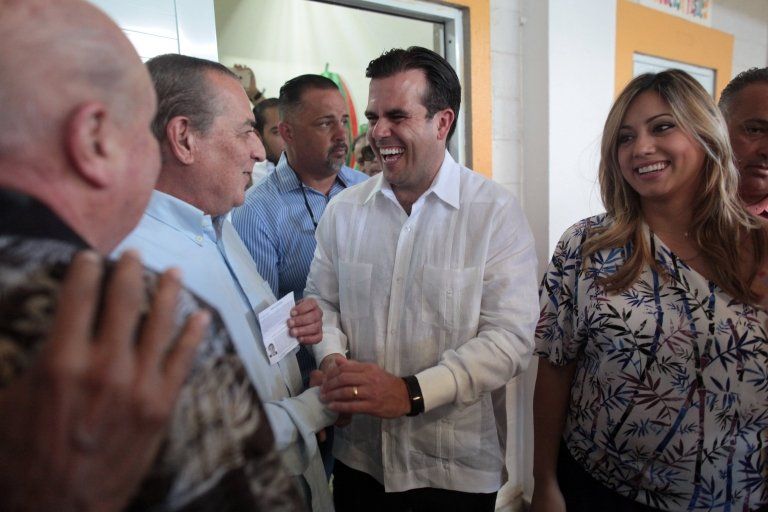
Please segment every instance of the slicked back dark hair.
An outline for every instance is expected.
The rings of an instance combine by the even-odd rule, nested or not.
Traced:
[[[282,120],[300,106],[302,97],[305,92],[310,89],[319,89],[326,90],[333,89],[338,90],[337,85],[330,79],[320,75],[314,74],[305,74],[293,78],[289,80],[280,88],[279,95],[279,111],[280,119]]]
[[[252,109],[255,117],[255,128],[263,138],[264,132],[264,126],[266,122],[266,111],[272,108],[278,108],[279,104],[278,98],[268,98],[260,102]]]
[[[768,67],[759,68],[755,67],[740,73],[728,84],[722,92],[718,104],[720,109],[726,118],[728,118],[728,111],[733,101],[740,91],[749,85],[756,83],[761,83],[768,84]]]
[[[421,101],[431,118],[439,111],[450,108],[458,118],[461,100],[461,84],[455,71],[443,57],[433,51],[422,47],[412,46],[406,49],[391,49],[370,62],[366,70],[366,77],[373,79],[386,78],[398,73],[414,69],[422,70],[425,74],[428,88]],[[448,140],[453,135],[456,125],[455,118],[448,135]]]
[[[150,59],[146,64],[155,87],[158,103],[157,113],[152,123],[152,130],[156,138],[162,143],[166,138],[165,132],[167,123],[174,117],[183,116],[189,118],[192,128],[205,134],[213,122],[216,108],[215,101],[216,96],[205,76],[207,72],[219,73],[239,81],[238,77],[226,67],[216,62],[189,56],[174,54],[165,54]]]

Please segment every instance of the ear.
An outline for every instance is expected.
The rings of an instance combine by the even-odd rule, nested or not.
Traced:
[[[295,141],[294,140],[292,131],[292,127],[287,123],[281,120],[278,124],[278,130],[282,138],[286,143]]]
[[[448,134],[455,120],[456,116],[452,109],[445,109],[434,114],[437,121],[438,135],[438,140],[442,140],[447,139]]]
[[[106,105],[100,102],[86,102],[77,106],[70,115],[65,125],[64,143],[66,153],[70,161],[81,177],[89,183],[99,188],[104,188],[109,184],[113,175],[115,160],[119,155],[120,147],[120,141],[116,139],[117,131],[113,123]]]
[[[194,155],[196,140],[195,134],[191,127],[189,118],[182,116],[177,116],[169,120],[165,128],[166,139],[169,149],[175,158],[181,163],[187,165],[194,163]]]

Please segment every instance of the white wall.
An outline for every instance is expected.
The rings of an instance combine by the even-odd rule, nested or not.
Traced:
[[[212,0],[89,0],[94,4],[104,10],[124,31],[136,48],[141,58],[145,60],[157,55],[168,53],[180,53],[213,60],[217,60],[216,35]]]
[[[492,88],[492,154],[494,165],[492,176],[494,180],[506,186],[522,201],[523,174],[522,170],[523,120],[521,99],[522,79],[522,48],[520,0],[491,0],[491,67],[492,83],[497,85]]]
[[[612,102],[615,76],[615,28],[616,0],[594,0],[590,2],[578,2],[570,0],[522,0],[521,12],[522,18],[522,110],[523,128],[520,137],[523,147],[521,180],[525,209],[537,239],[537,251],[542,272],[559,237],[573,223],[583,218],[603,211],[596,180],[599,161],[599,143],[604,121]]]
[[[492,139],[493,163],[492,178],[506,187],[526,206],[523,191],[523,117],[521,96],[522,92],[522,32],[520,28],[522,14],[520,0],[491,0],[491,55],[492,93]],[[497,502],[498,510],[520,510],[529,464],[526,464],[526,440],[530,436],[529,419],[529,400],[525,399],[530,394],[527,376],[523,375],[515,379],[507,387],[507,466],[510,480],[500,492]]]
[[[541,275],[549,260],[555,244],[565,229],[580,219],[603,211],[596,179],[599,160],[599,141],[604,121],[612,102],[615,76],[615,30],[616,0],[595,0],[588,2],[569,0],[520,0],[518,24],[521,29],[521,93],[522,133],[517,134],[522,142],[521,173],[523,204],[535,237]],[[531,410],[533,390],[537,365],[534,361],[526,374],[519,380],[518,411],[524,430],[521,441],[522,460],[518,459],[526,497],[530,498],[533,485],[532,475],[533,437]],[[494,89],[507,87],[506,83],[496,81],[498,70],[494,74]],[[495,160],[494,167],[503,163]]]
[[[587,3],[565,0],[550,0],[549,25],[549,191],[550,224],[548,237],[550,252],[565,229],[582,218],[604,211],[596,181],[602,128],[613,99],[615,75],[615,44],[616,0],[593,0]]]
[[[768,66],[768,0],[714,0],[712,14],[712,28],[720,30],[734,35],[734,44],[732,76],[752,67],[763,67]]]

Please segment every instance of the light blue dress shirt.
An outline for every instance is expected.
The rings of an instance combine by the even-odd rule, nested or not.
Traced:
[[[266,280],[276,297],[281,297],[293,290],[297,300],[302,297],[316,244],[313,217],[318,223],[329,201],[341,191],[366,180],[368,176],[346,166],[342,167],[328,195],[302,185],[283,152],[275,170],[254,186],[247,196],[244,204],[233,211],[232,222],[254,260],[261,276]]]
[[[340,192],[367,179],[367,175],[343,165],[327,196],[323,193],[302,184],[294,170],[290,166],[283,152],[276,168],[250,190],[243,205],[235,209],[232,215],[232,222],[254,260],[261,276],[266,280],[276,297],[281,297],[293,291],[296,301],[303,296],[306,280],[315,249],[315,222],[319,222],[329,201]],[[305,348],[298,353],[298,360],[305,386],[308,382],[310,371],[316,367],[313,357]]]
[[[155,190],[139,225],[116,249],[115,256],[132,247],[139,251],[146,266],[159,272],[171,267],[181,268],[183,284],[212,305],[219,311],[250,377],[265,404],[265,409],[275,435],[276,444],[290,473],[303,476],[312,496],[312,508],[316,511],[334,510],[316,442],[316,432],[335,422],[335,415],[320,402],[318,387],[302,391],[301,377],[295,357],[289,355],[276,365],[269,364],[257,319],[257,314],[274,302],[275,298],[266,282],[260,276],[247,250],[230,223],[222,217],[212,218],[196,208],[170,195]]]

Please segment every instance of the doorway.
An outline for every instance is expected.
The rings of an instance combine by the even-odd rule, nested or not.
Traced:
[[[464,87],[462,105],[467,105],[467,82],[464,78],[463,15],[462,10],[424,1],[404,0],[341,0],[333,2],[310,0],[216,0],[214,4],[219,62],[231,67],[235,63],[249,66],[255,73],[258,88],[268,97],[276,97],[282,84],[292,77],[306,73],[334,73],[345,84],[349,94],[350,115],[353,119],[353,136],[359,132],[365,122],[364,111],[367,103],[368,85],[365,69],[370,61],[393,47],[423,46],[440,53],[454,66]],[[455,134],[448,148],[457,161],[465,164],[470,154],[464,115],[460,113]]]

